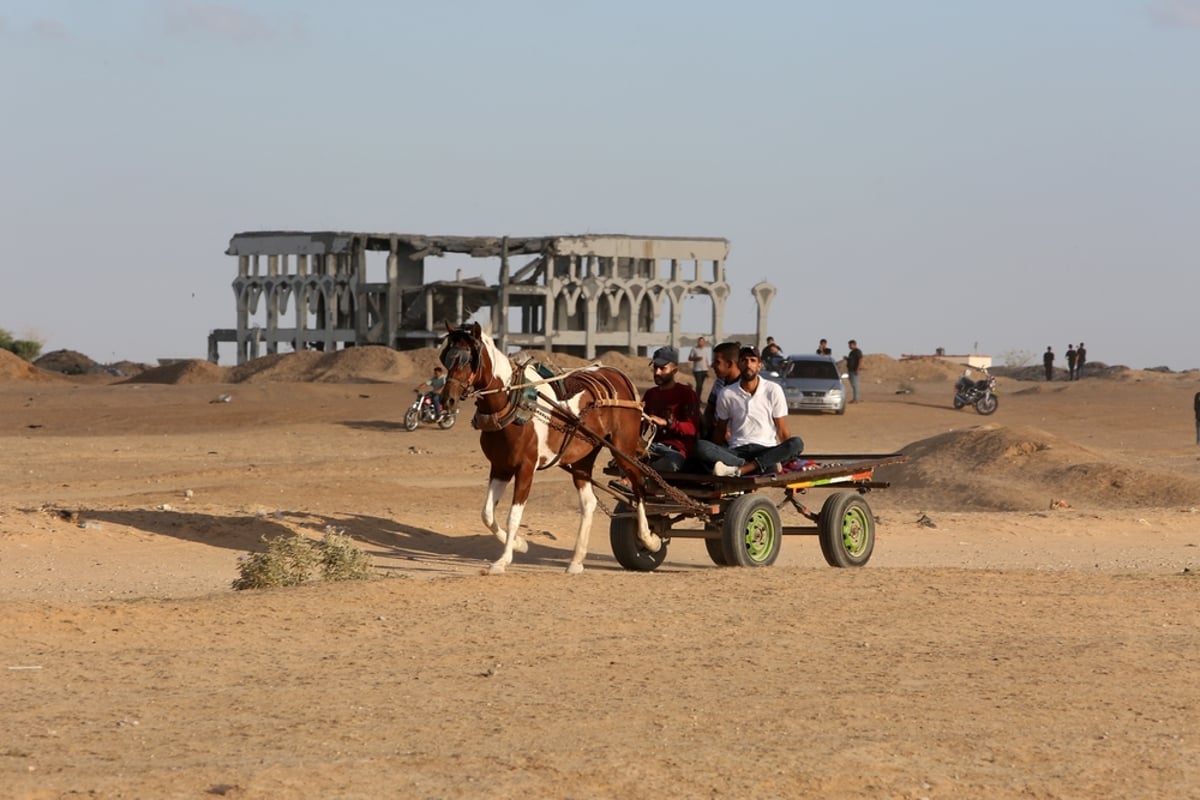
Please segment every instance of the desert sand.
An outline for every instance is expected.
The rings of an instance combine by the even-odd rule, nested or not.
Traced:
[[[828,568],[813,537],[787,537],[777,565],[760,569],[717,568],[699,540],[675,538],[663,567],[645,574],[622,571],[609,552],[607,518],[598,514],[583,575],[564,574],[578,521],[569,480],[558,470],[540,476],[522,522],[531,544],[502,577],[480,574],[501,548],[478,521],[487,470],[465,415],[453,430],[403,430],[402,415],[436,355],[363,348],[339,353],[272,356],[235,369],[185,361],[130,377],[54,375],[0,352],[0,796],[18,798],[381,798],[795,798],[1200,798],[1200,457],[1191,410],[1200,374],[1113,370],[1074,382],[1000,381],[1000,410],[990,418],[950,407],[954,367],[867,356],[863,401],[841,416],[793,416],[789,424],[813,453],[909,453],[910,463],[885,470],[892,487],[866,495],[879,522],[874,557],[861,569]],[[239,558],[282,533],[318,537],[340,529],[371,555],[379,580],[236,592]],[[650,379],[643,362],[608,356],[642,382]]]

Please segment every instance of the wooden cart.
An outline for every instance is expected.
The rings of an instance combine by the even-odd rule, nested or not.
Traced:
[[[619,502],[610,522],[610,539],[614,556],[625,569],[651,572],[664,562],[671,538],[702,538],[713,562],[722,566],[768,567],[777,559],[783,535],[817,535],[826,563],[836,567],[857,567],[869,562],[875,543],[875,519],[864,496],[870,489],[885,488],[890,484],[873,480],[875,468],[908,460],[904,453],[878,455],[807,455],[802,458],[803,468],[778,474],[728,477],[686,473],[661,474],[665,486],[645,499],[645,509],[651,529],[664,540],[659,552],[648,552],[638,540],[636,510],[628,502]],[[833,489],[816,513],[800,499],[812,489]],[[779,510],[790,506],[806,523],[784,526]],[[697,518],[705,520],[702,528],[678,528],[676,523]],[[773,502],[767,490],[783,489],[783,501]]]

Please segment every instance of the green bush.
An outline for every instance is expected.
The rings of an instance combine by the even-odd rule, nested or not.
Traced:
[[[241,557],[238,565],[239,577],[232,582],[232,587],[237,590],[300,585],[310,580],[319,568],[321,579],[330,581],[363,580],[372,577],[369,557],[355,546],[351,538],[337,533],[327,533],[319,543],[297,535],[277,537],[271,540],[261,539],[267,546],[265,551]]]
[[[11,333],[0,327],[0,349],[7,350],[27,361],[32,361],[40,355],[42,346],[40,342],[29,340],[20,340],[14,339]]]

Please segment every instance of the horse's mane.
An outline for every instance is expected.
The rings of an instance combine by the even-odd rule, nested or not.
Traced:
[[[507,355],[502,354],[496,346],[488,330],[481,330],[480,339],[483,348],[486,352],[491,363],[493,373],[506,386],[511,384],[513,376],[513,371],[511,362]]]

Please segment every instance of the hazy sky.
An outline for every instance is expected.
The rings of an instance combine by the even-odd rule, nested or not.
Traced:
[[[793,0],[789,2],[474,0],[315,3],[304,0],[0,0],[0,328],[100,360],[204,357],[209,329],[234,327],[234,259],[223,254],[233,232],[262,229],[343,230],[470,235],[608,233],[729,238],[730,330],[753,329],[752,285],[766,279],[778,287],[769,331],[789,350],[810,350],[826,336],[841,356],[850,336],[868,353],[966,352],[1039,354],[1085,339],[1092,360],[1136,367],[1200,368],[1200,0]]]

